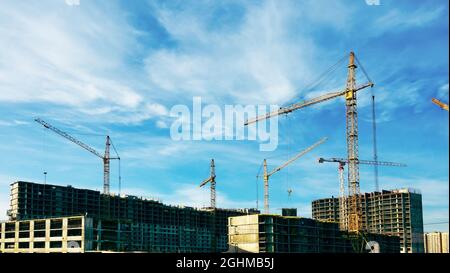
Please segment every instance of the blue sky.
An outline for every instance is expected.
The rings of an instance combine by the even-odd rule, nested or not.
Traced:
[[[330,1],[78,1],[32,1],[0,1],[0,204],[1,218],[5,220],[9,199],[9,184],[16,180],[43,181],[43,172],[48,171],[48,183],[102,190],[102,164],[100,159],[33,122],[33,118],[40,117],[101,151],[106,133],[110,135],[122,158],[123,193],[159,198],[165,203],[201,206],[209,205],[209,188],[199,189],[198,184],[208,176],[210,159],[215,158],[219,207],[255,207],[257,182],[255,177],[263,158],[268,158],[269,167],[275,167],[297,152],[327,135],[328,141],[271,178],[271,208],[276,214],[281,207],[297,207],[301,216],[311,217],[311,200],[338,195],[337,165],[316,163],[317,157],[346,157],[344,99],[338,99],[298,111],[280,119],[280,145],[275,152],[260,152],[256,141],[172,141],[168,130],[173,120],[168,114],[173,105],[182,104],[192,107],[192,96],[200,96],[205,104],[272,104],[285,105],[345,86],[345,63],[323,83],[310,91],[306,86],[353,49],[376,85],[372,90],[362,91],[359,96],[360,159],[372,159],[371,115],[370,98],[375,93],[377,101],[379,159],[405,163],[408,168],[380,168],[380,186],[385,189],[412,187],[422,191],[425,223],[448,221],[449,193],[448,114],[430,102],[433,96],[448,103],[448,2],[439,0],[421,1],[382,1],[380,6],[368,6],[364,0]],[[361,166],[361,189],[368,192],[374,189],[373,166]],[[111,191],[118,192],[117,163],[112,162]],[[425,226],[426,230],[448,230],[448,224]],[[258,189],[261,209],[262,184],[259,180]],[[359,69],[357,81],[365,80]],[[293,188],[291,198],[287,194],[287,188]]]

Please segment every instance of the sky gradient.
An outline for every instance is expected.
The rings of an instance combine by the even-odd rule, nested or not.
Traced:
[[[379,6],[367,5],[364,0],[246,1],[15,1],[0,0],[0,205],[0,219],[5,219],[9,201],[9,184],[17,180],[43,182],[43,171],[48,172],[47,183],[102,190],[102,160],[33,122],[34,117],[40,117],[100,151],[104,149],[104,135],[110,135],[122,159],[122,193],[161,199],[165,203],[198,206],[209,206],[209,188],[198,188],[198,184],[209,175],[209,160],[214,157],[216,163],[218,207],[255,207],[257,194],[262,209],[262,182],[255,179],[262,160],[267,157],[270,169],[327,135],[329,141],[270,178],[271,211],[278,214],[281,207],[297,207],[301,216],[311,217],[311,200],[339,195],[337,165],[316,163],[317,157],[346,157],[345,104],[341,98],[304,109],[279,118],[279,148],[273,152],[260,152],[256,141],[172,141],[169,132],[173,118],[168,114],[173,105],[182,104],[191,108],[193,96],[199,96],[206,105],[267,104],[285,105],[345,87],[346,62],[319,85],[310,89],[311,82],[353,49],[376,86],[360,92],[358,101],[360,159],[372,159],[371,94],[377,97],[378,160],[406,163],[406,168],[380,168],[380,186],[384,189],[411,187],[423,192],[424,223],[449,222],[449,142],[448,113],[430,102],[433,97],[448,103],[448,18],[448,1],[438,0],[423,1],[381,0]],[[373,166],[361,166],[361,191],[374,191]],[[111,191],[118,193],[118,165],[112,162]],[[448,224],[426,225],[424,229],[448,231]],[[361,83],[366,79],[358,68],[357,82]],[[289,198],[287,188],[294,189]]]

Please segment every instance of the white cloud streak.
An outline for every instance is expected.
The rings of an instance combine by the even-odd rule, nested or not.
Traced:
[[[112,16],[93,5],[87,3],[75,9],[41,2],[28,5],[10,2],[2,5],[0,20],[0,36],[2,40],[0,44],[0,87],[0,103],[40,103],[64,106],[89,116],[100,116],[109,121],[124,122],[139,122],[157,115],[161,115],[163,106],[149,100],[145,95],[131,87],[127,81],[123,80],[121,67],[125,59],[136,46],[136,33],[124,20],[124,16],[117,10],[109,9],[116,13]],[[56,16],[40,16],[35,9],[54,9]]]

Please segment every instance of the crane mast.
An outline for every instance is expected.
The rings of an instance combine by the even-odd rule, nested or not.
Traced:
[[[210,183],[210,207],[214,209],[216,208],[216,183],[215,179],[216,177],[215,170],[215,166],[214,159],[211,159],[210,170],[210,177],[204,180],[199,186],[200,187],[202,187],[208,183]]]
[[[63,131],[50,124],[39,118],[36,118],[35,121],[40,124],[45,128],[50,130],[63,137],[67,139],[102,159],[103,163],[104,170],[103,189],[104,194],[110,194],[110,160],[115,159],[121,160],[116,151],[117,157],[111,157],[110,152],[111,140],[109,136],[106,136],[105,151],[103,155],[99,152],[93,148]]]
[[[360,231],[361,225],[361,205],[359,200],[360,188],[360,184],[358,163],[358,134],[357,111],[357,92],[366,88],[375,86],[363,69],[364,73],[368,79],[367,83],[357,86],[356,83],[356,58],[354,52],[350,52],[349,59],[347,80],[345,90],[332,92],[306,101],[302,101],[263,115],[247,120],[243,125],[248,125],[263,120],[279,115],[289,113],[309,106],[327,101],[341,96],[345,96],[346,112],[346,131],[347,153],[347,157],[349,168],[348,174],[350,202],[350,209],[349,230],[354,231]]]
[[[347,145],[348,167],[348,178],[350,202],[349,230],[354,231],[359,231],[361,226],[361,210],[359,178],[359,167],[357,163],[358,157],[358,134],[357,111],[357,101],[355,89],[355,71],[357,67],[355,63],[355,57],[353,51],[350,54],[348,69],[348,74],[345,98],[346,100],[346,119]]]
[[[110,192],[110,146],[111,146],[110,142],[110,138],[108,135],[106,138],[105,149],[105,153],[103,158],[104,172],[103,191],[105,194],[109,194]]]
[[[329,162],[333,162],[338,163],[339,184],[340,192],[339,197],[340,195],[339,204],[339,222],[341,230],[350,230],[350,224],[351,210],[349,214],[348,208],[348,204],[347,203],[352,201],[350,195],[350,200],[347,199],[345,192],[344,166],[349,163],[349,159],[339,158],[329,158],[327,159],[323,158],[319,158],[318,161],[320,163]],[[354,161],[357,165],[361,164],[379,166],[402,167],[406,167],[407,165],[400,163],[381,161],[361,160],[357,159],[359,160]]]
[[[338,166],[339,184],[340,190],[340,194],[339,205],[340,203],[339,210],[339,217],[340,221],[339,222],[341,231],[342,230],[347,230],[348,228],[347,209],[347,205],[345,191],[345,183],[344,170],[345,162],[340,161]]]

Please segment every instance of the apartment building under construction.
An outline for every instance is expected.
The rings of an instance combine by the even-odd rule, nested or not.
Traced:
[[[423,230],[422,196],[418,191],[410,189],[400,189],[396,190],[366,193],[361,195],[362,213],[362,229],[367,232],[376,234],[395,235],[400,237],[401,248],[401,252],[410,253],[424,253]],[[312,215],[313,219],[334,222],[339,222],[339,198],[330,198],[320,199],[312,202]]]
[[[289,216],[265,214],[255,215],[229,217],[229,238],[230,252],[271,253],[345,253],[364,252],[375,251],[370,248],[371,242],[377,245],[376,252],[385,253],[400,253],[400,244],[399,237],[379,234],[364,234],[364,236],[357,236],[340,230],[338,223],[327,222],[295,216]]]
[[[16,225],[19,233],[22,232],[21,225],[30,228],[23,231],[31,230],[31,225],[38,221],[57,221],[53,219],[68,217],[82,216],[85,230],[92,230],[93,239],[87,238],[84,250],[109,251],[138,251],[161,252],[225,252],[228,248],[227,227],[228,217],[233,216],[250,214],[259,212],[251,209],[218,209],[209,208],[199,209],[187,207],[165,205],[159,201],[129,196],[106,195],[97,191],[77,188],[20,181],[11,184],[11,198],[8,213],[10,221],[3,224],[6,228],[2,235]],[[13,247],[18,250],[18,245]]]

